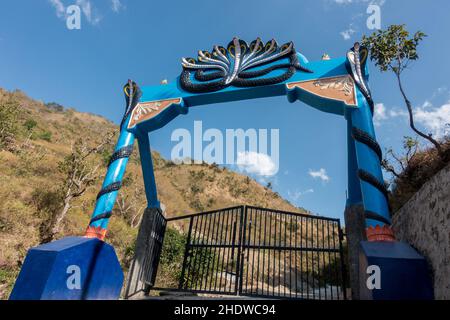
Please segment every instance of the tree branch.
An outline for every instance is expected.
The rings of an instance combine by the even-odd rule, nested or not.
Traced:
[[[432,143],[436,148],[440,157],[443,158],[444,156],[443,151],[439,142],[432,138],[431,134],[427,135],[422,132],[415,127],[414,118],[412,107],[411,103],[407,97],[402,85],[401,79],[400,72],[395,72],[396,75],[400,91],[406,104],[409,116],[409,122],[410,126],[414,132],[418,134],[418,135]]]

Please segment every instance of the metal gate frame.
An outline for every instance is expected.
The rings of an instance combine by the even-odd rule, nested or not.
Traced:
[[[317,299],[346,300],[346,273],[343,252],[343,233],[339,219],[284,211],[250,206],[245,206],[244,221],[244,231],[242,243],[242,266],[247,265],[246,275],[243,274],[245,268],[241,268],[239,295],[247,296],[289,299]],[[340,279],[342,292],[319,287],[315,289],[315,281],[314,277],[309,278],[310,272],[306,272],[308,277],[305,288],[302,280],[301,290],[312,290],[312,297],[299,296],[297,288],[298,272],[295,273],[296,289],[294,294],[290,292],[286,293],[286,285],[283,292],[273,290],[276,285],[272,286],[272,293],[268,292],[264,293],[264,287],[258,288],[259,278],[256,279],[256,291],[253,290],[254,275],[251,271],[250,291],[243,286],[249,283],[248,267],[252,265],[254,270],[255,250],[257,254],[257,278],[260,274],[260,252],[271,251],[275,252],[273,256],[274,264],[278,251],[278,281],[280,281],[282,252],[284,255],[284,263],[288,252],[290,264],[292,268],[292,253],[295,254],[295,262],[299,253],[301,262],[304,254],[313,254],[313,263],[325,262],[325,255],[328,254],[328,261],[332,260],[336,263],[339,259],[339,270],[335,269],[328,272],[334,272],[336,277]],[[298,233],[296,232],[294,238],[287,232],[286,221],[283,229],[281,222],[283,218],[289,218],[289,223],[300,221],[300,243],[298,239]],[[266,232],[267,215],[274,216],[275,228],[269,228],[269,232],[278,230],[280,234],[277,240],[276,234],[272,244],[269,234],[269,244],[267,244]],[[255,231],[252,239],[252,228],[257,231],[258,219],[260,220],[259,225],[258,240]],[[321,236],[322,244],[319,246],[319,222],[322,229]],[[303,224],[306,228],[305,232],[306,240],[302,241]],[[250,250],[253,250],[252,258],[253,262],[249,264]],[[264,263],[265,259],[263,255],[262,276],[264,278]],[[332,234],[337,232],[337,236],[330,236],[330,226],[332,226]],[[264,234],[262,230],[262,216],[264,216]],[[289,280],[292,281],[292,270],[289,270]],[[328,247],[324,244],[327,235]],[[286,275],[286,263],[283,268]],[[297,261],[294,268],[297,272]],[[320,267],[317,274],[320,278]],[[311,224],[312,231],[308,229]],[[308,232],[310,232],[310,237],[308,240]],[[272,274],[274,282],[276,277]],[[329,243],[331,238],[334,243]],[[302,272],[302,261],[300,266]],[[314,222],[317,222],[314,229]],[[268,259],[269,265],[270,270],[270,260]],[[316,256],[318,261],[314,261]],[[267,278],[271,275],[267,273]]]
[[[178,288],[169,288],[151,287],[152,290],[178,291],[224,295],[234,295],[289,299],[327,299],[336,300],[347,299],[346,292],[346,272],[343,259],[343,235],[339,219],[290,212],[249,206],[238,206],[229,208],[169,218],[165,218],[166,223],[185,219],[189,219],[189,224],[181,274]],[[307,271],[306,290],[314,293],[298,295],[296,278],[295,293],[286,294],[286,287],[283,295],[280,291],[264,292],[264,284],[261,292],[257,282],[256,291],[253,290],[253,279],[255,251],[258,255],[256,275],[260,276],[260,254],[268,251],[274,251],[274,262],[277,254],[281,258],[283,252],[285,261],[288,254],[292,264],[292,255],[300,254],[300,264],[303,264],[302,259],[303,255],[311,255],[314,263],[318,261],[319,269],[321,256],[324,264],[326,253],[330,263],[332,255],[335,263],[340,262],[333,271],[340,280],[340,290],[315,288],[316,276],[309,278],[309,270]],[[275,234],[274,242],[270,237],[267,244],[266,224],[263,233],[261,227],[263,222],[259,221],[260,228],[257,240],[254,232],[252,241],[252,224],[254,230],[258,226],[258,219],[264,218],[266,223],[268,214],[275,219],[274,230]],[[298,233],[296,230],[294,246],[292,237],[287,238],[287,219],[296,221],[296,229],[300,224],[301,234],[306,225],[305,241],[301,237],[300,246],[297,237]],[[225,258],[220,256],[222,253],[232,260],[231,271],[227,265],[225,270],[225,287],[222,286],[222,277],[217,287],[219,269],[223,270]],[[207,261],[207,267],[196,265],[197,261],[210,257],[212,251],[214,258],[219,252],[219,260],[212,259],[212,267],[215,272],[214,278],[209,275],[211,262]],[[319,224],[322,229],[322,243],[319,247],[319,238],[308,238],[308,234],[312,236],[319,236]],[[253,269],[250,272],[252,276],[250,290],[248,288],[250,265]],[[147,278],[155,279],[157,266]],[[234,275],[234,280],[227,284],[227,277]],[[301,289],[303,293],[303,272],[301,269]],[[298,276],[297,262],[295,262],[295,278]],[[253,263],[249,263],[249,257],[252,250]],[[328,247],[325,240],[325,227],[326,225]],[[291,269],[289,275],[290,282],[293,274]],[[278,277],[280,281],[280,270],[278,266]],[[332,235],[330,238],[330,226],[332,226]],[[194,254],[196,250],[200,250],[200,254]],[[265,272],[263,255],[263,272]],[[286,263],[283,270],[286,274]],[[230,215],[232,228],[230,229]],[[236,264],[232,263],[236,257]],[[329,240],[333,241],[332,247]],[[194,282],[190,284],[189,279]]]
[[[206,251],[206,255],[216,251],[223,249],[228,257],[232,259],[236,257],[236,265],[231,267],[230,274],[235,274],[236,279],[239,278],[241,263],[240,257],[242,248],[242,239],[244,212],[244,206],[237,206],[223,209],[210,211],[184,216],[171,218],[167,219],[168,222],[185,219],[190,219],[181,275],[178,290],[199,293],[237,295],[239,287],[237,280],[234,285],[227,285],[225,280],[225,288],[221,290],[222,278],[219,282],[219,288],[217,288],[217,273],[214,279],[214,287],[212,288],[213,279],[209,279],[208,273],[205,275],[204,265],[202,266],[201,275],[206,276],[205,283],[201,279],[199,288],[188,288],[188,284],[184,277],[201,266],[194,266],[197,261],[198,255],[193,256],[193,250],[198,249]],[[223,236],[224,226],[225,224],[225,239],[220,238],[218,244],[217,237],[220,232]],[[199,225],[200,229],[200,234],[196,236],[196,230]],[[222,257],[222,268],[226,257]],[[198,280],[195,280],[195,286],[198,287]],[[192,265],[190,258],[195,257]],[[200,260],[205,254],[200,253]],[[206,233],[206,237],[202,230],[202,226]],[[214,224],[211,229],[212,219]],[[221,223],[220,227],[215,223]],[[208,261],[208,269],[211,262]],[[217,265],[220,263],[220,256]],[[225,215],[227,215],[225,222]],[[215,263],[213,260],[213,267]],[[228,271],[228,265],[226,270]]]

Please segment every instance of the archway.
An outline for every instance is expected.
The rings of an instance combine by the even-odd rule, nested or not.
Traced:
[[[356,44],[344,58],[332,59],[325,57],[321,61],[309,62],[302,54],[297,52],[292,42],[279,46],[274,39],[264,44],[259,38],[249,44],[235,37],[226,47],[214,46],[211,52],[199,51],[197,59],[190,58],[182,59],[183,71],[175,81],[157,86],[140,88],[131,80],[124,88],[127,100],[127,108],[121,126],[122,132],[100,194],[86,236],[104,239],[114,203],[135,136],[138,140],[147,199],[149,208],[159,208],[156,185],[150,153],[150,144],[148,133],[164,126],[179,115],[188,113],[189,109],[195,106],[274,96],[286,96],[289,102],[301,101],[323,112],[342,116],[347,120],[348,178],[347,209],[355,215],[361,214],[361,209],[351,209],[363,207],[367,238],[372,241],[394,241],[394,236],[390,227],[390,218],[386,191],[380,165],[382,155],[380,147],[376,141],[372,119],[374,105],[368,85],[367,50]],[[352,269],[353,287],[357,287],[357,266]],[[353,265],[357,265],[357,251],[353,250]],[[350,239],[357,245],[364,238]],[[361,234],[361,230],[354,230],[355,234]]]
[[[386,190],[380,165],[382,157],[381,149],[376,141],[372,117],[375,109],[368,83],[367,50],[356,43],[344,58],[330,59],[326,56],[320,61],[310,62],[300,53],[296,51],[292,42],[279,46],[274,39],[265,44],[258,38],[249,44],[235,37],[226,47],[214,46],[211,52],[200,51],[197,59],[182,59],[183,71],[175,81],[157,86],[140,88],[130,80],[124,87],[127,105],[120,127],[120,135],[112,157],[88,227],[84,237],[69,237],[31,249],[28,254],[10,298],[15,299],[118,299],[123,282],[123,275],[120,265],[112,247],[104,242],[108,224],[136,138],[138,142],[147,202],[147,209],[138,235],[136,251],[145,254],[149,239],[160,241],[155,228],[164,228],[166,221],[161,216],[150,150],[149,132],[159,129],[178,116],[186,113],[194,106],[274,96],[286,96],[289,102],[301,101],[321,111],[341,116],[347,120],[348,180],[347,211],[351,217],[363,214],[365,221],[365,237],[363,227],[355,225],[353,244],[350,248],[351,262],[355,287],[361,285],[361,297],[370,299],[431,298],[432,294],[425,260],[408,245],[396,241],[390,225],[390,215]],[[372,277],[380,277],[381,286],[366,287],[368,270],[376,270]],[[75,290],[66,285],[70,277],[79,276],[80,287]],[[147,257],[138,255],[134,261],[139,264]],[[68,270],[78,270],[76,274],[68,274]],[[363,241],[366,236],[369,242]]]
[[[348,52],[347,57],[310,62],[301,54],[296,52],[292,42],[279,46],[274,39],[264,44],[259,38],[249,44],[235,37],[226,47],[215,46],[211,52],[200,51],[197,59],[190,58],[182,60],[183,70],[180,76],[174,81],[164,85],[140,88],[133,82],[129,82],[124,88],[127,99],[127,109],[121,125],[121,133],[89,226],[85,235],[104,239],[112,208],[119,189],[126,165],[135,137],[138,141],[147,198],[149,208],[159,208],[156,186],[150,154],[150,145],[148,133],[162,127],[179,115],[187,113],[190,108],[201,105],[232,101],[285,95],[290,103],[300,100],[321,111],[342,116],[348,121],[348,196],[346,200],[347,206],[362,204],[365,212],[368,240],[393,240],[394,236],[390,228],[390,220],[386,188],[384,184],[380,163],[381,159],[381,150],[376,140],[372,119],[373,113],[373,102],[367,82],[368,74],[366,64],[368,51],[357,44]]]

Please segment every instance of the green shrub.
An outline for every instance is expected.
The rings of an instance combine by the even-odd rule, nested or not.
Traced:
[[[105,166],[107,166],[109,163],[111,159],[113,152],[110,150],[106,148],[101,151],[100,155]]]
[[[0,101],[0,149],[7,148],[15,139],[17,131],[17,127],[16,122],[17,124],[18,110],[18,103],[13,97],[9,97],[4,101]]]
[[[52,134],[52,133],[48,131],[44,131],[42,132],[38,135],[38,139],[39,138],[48,142],[51,142]]]
[[[211,250],[211,248],[201,247],[196,247],[191,250],[190,257],[191,264],[195,263],[194,267],[189,269],[190,272],[185,274],[182,282],[183,286],[190,288],[195,288],[196,284],[208,281],[207,280],[215,269],[214,266],[217,267],[217,263],[216,259],[219,257],[215,255],[215,250]]]
[[[204,207],[198,195],[194,195],[196,196],[191,197],[189,203],[189,204],[195,211],[200,212],[204,211],[205,208]]]
[[[182,266],[184,257],[184,253],[186,242],[186,236],[182,234],[176,230],[168,227],[165,233],[163,246],[160,258],[159,268],[158,275],[158,281],[162,286],[169,287],[177,287],[181,276]]]
[[[42,211],[55,212],[61,209],[62,198],[63,198],[61,193],[55,190],[51,190],[44,188],[37,187],[33,192],[31,197],[32,203],[38,211]]]
[[[46,107],[53,111],[59,112],[63,112],[64,111],[64,107],[61,105],[57,103],[53,102],[50,102],[45,104]]]
[[[36,121],[32,119],[28,119],[24,124],[24,126],[27,130],[28,131],[30,132],[31,131],[37,126],[37,122]]]
[[[10,266],[1,266],[0,264],[0,300],[3,299],[7,299],[10,293],[15,282],[16,277],[18,276],[18,272],[19,270]]]
[[[172,228],[167,228],[164,239],[163,247],[160,260],[158,276],[158,283],[168,288],[177,288],[180,282],[186,245],[187,237],[176,230]],[[213,270],[213,266],[218,264],[216,262],[217,257],[214,250],[207,248],[193,248],[190,253],[190,257],[189,261],[195,261],[195,268],[189,268],[190,272],[189,273],[185,273],[184,278],[181,282],[189,287],[195,286],[195,283],[209,276]]]

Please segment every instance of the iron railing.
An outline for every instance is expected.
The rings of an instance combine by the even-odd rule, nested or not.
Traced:
[[[342,235],[339,220],[330,218],[247,206],[245,210],[242,258],[245,267],[241,269],[240,295],[287,298],[316,299],[334,300],[339,299],[345,299],[345,286],[344,265],[342,257]]]
[[[153,280],[145,282],[155,290],[169,290],[226,295],[238,295],[290,299],[306,299],[337,300],[346,299],[346,287],[342,240],[343,236],[339,219],[247,206],[239,206],[230,208],[165,219],[168,226],[180,230],[185,242],[184,249],[179,265],[180,270],[170,270],[179,277],[169,286],[159,285],[157,277],[155,286],[155,267],[149,270]]]

